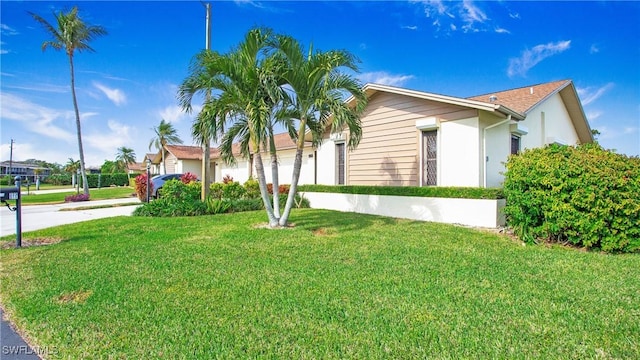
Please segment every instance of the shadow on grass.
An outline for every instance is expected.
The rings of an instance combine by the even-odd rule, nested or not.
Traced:
[[[380,225],[396,225],[399,220],[394,218],[385,217],[373,215],[317,209],[301,209],[294,212],[290,222],[295,223],[296,227],[313,232],[323,228],[336,228],[342,231],[357,231]]]

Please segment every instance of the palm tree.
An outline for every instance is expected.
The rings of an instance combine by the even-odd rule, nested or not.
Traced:
[[[368,102],[360,83],[356,79],[342,71],[343,68],[358,72],[356,60],[352,54],[343,50],[323,52],[314,52],[312,46],[306,53],[296,40],[288,36],[278,36],[275,44],[278,54],[284,58],[287,64],[283,77],[289,89],[289,106],[283,110],[287,117],[297,120],[297,131],[292,138],[296,143],[296,152],[290,189],[284,211],[279,221],[280,226],[286,226],[294,201],[300,174],[306,132],[309,131],[314,146],[321,144],[323,132],[329,125],[334,133],[347,128],[349,132],[348,147],[353,150],[358,144],[361,137],[360,115]],[[345,94],[350,96],[354,100],[347,103],[344,98]]]
[[[82,168],[80,166],[81,162],[79,160],[74,162],[73,158],[68,158],[67,162],[64,166],[64,171],[69,173],[72,175],[72,179],[75,179],[76,174],[78,170],[78,169]],[[75,185],[75,183],[71,185]],[[79,179],[76,180],[79,181]]]
[[[183,143],[179,136],[178,137],[177,131],[173,125],[173,124],[162,119],[160,123],[157,127],[152,128],[155,134],[155,137],[151,139],[149,146],[149,151],[153,146],[159,151],[161,151],[163,167],[164,172],[166,175],[165,149],[167,145],[174,144],[181,144]]]
[[[30,12],[30,15],[46,29],[53,39],[43,42],[42,47],[43,52],[48,47],[58,50],[64,49],[69,59],[70,69],[71,89],[76,121],[77,135],[80,162],[80,166],[83,182],[83,190],[85,195],[89,195],[89,190],[87,181],[81,132],[81,124],[75,88],[74,61],[73,63],[75,51],[95,51],[89,46],[89,42],[99,36],[106,35],[107,31],[103,27],[90,25],[84,23],[78,14],[78,9],[75,5],[69,12],[65,13],[62,11],[58,13],[54,13],[57,23],[57,28],[53,26],[43,18],[36,14]]]
[[[115,161],[118,165],[118,166],[126,171],[129,179],[128,165],[135,163],[136,154],[133,149],[127,147],[121,146],[117,150]]]
[[[215,90],[216,95],[205,99],[203,107],[192,128],[194,135],[199,136],[205,135],[220,141],[221,158],[228,163],[234,163],[235,159],[233,143],[238,143],[240,154],[247,159],[253,154],[257,178],[270,225],[277,226],[278,222],[274,209],[278,209],[278,204],[272,207],[268,194],[263,163],[260,149],[266,149],[273,136],[274,110],[283,99],[282,81],[279,75],[282,63],[279,59],[264,53],[273,35],[269,29],[254,29],[249,31],[238,48],[227,55],[205,50],[194,58],[189,75],[183,82],[179,90],[178,96],[183,109],[188,112],[192,110],[191,103],[195,94],[205,94]]]

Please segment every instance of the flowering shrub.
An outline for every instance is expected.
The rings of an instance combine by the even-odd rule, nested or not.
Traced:
[[[146,201],[147,191],[147,175],[146,173],[142,173],[135,178],[135,189],[137,197],[142,201]],[[149,181],[149,194],[153,194],[153,183]]]
[[[187,184],[194,182],[195,182],[198,180],[196,175],[190,172],[186,172],[188,173],[183,174],[180,179],[182,183]]]
[[[222,181],[223,181],[224,184],[227,184],[233,182],[233,177],[230,175],[228,174],[224,176]]]
[[[79,194],[75,195],[70,195],[65,197],[65,202],[72,202],[89,201],[90,197],[89,194]]]

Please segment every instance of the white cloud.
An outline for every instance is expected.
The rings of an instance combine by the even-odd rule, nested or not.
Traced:
[[[578,88],[576,90],[578,94],[582,101],[583,106],[586,106],[595,101],[615,86],[614,83],[610,82],[603,86],[598,88],[594,87]]]
[[[571,40],[564,41],[559,41],[555,43],[550,43],[537,45],[530,49],[524,50],[519,58],[511,58],[509,61],[509,66],[507,72],[508,76],[511,77],[518,75],[525,76],[528,71],[543,60],[549,57],[563,52],[570,48]]]
[[[8,120],[20,122],[24,123],[26,131],[37,133],[46,137],[65,141],[71,143],[75,142],[76,136],[75,131],[71,131],[55,124],[66,119],[73,119],[73,112],[67,111],[60,111],[48,108],[29,101],[20,97],[4,92],[0,92],[0,103],[2,107],[1,117],[3,121]]]
[[[464,0],[462,4],[461,16],[466,25],[462,26],[464,31],[477,31],[474,26],[477,22],[481,24],[488,20],[487,15],[478,7],[471,1],[467,0]]]
[[[161,119],[163,119],[168,122],[173,123],[178,123],[185,119],[191,118],[192,116],[183,111],[181,106],[175,105],[170,105],[159,111],[158,113]],[[192,114],[198,114],[201,109],[201,105],[193,105]]]
[[[498,28],[495,29],[495,32],[498,33],[510,34],[510,31],[506,29],[498,27]]]
[[[367,83],[373,83],[394,86],[402,86],[408,81],[415,77],[412,75],[398,75],[390,74],[384,71],[375,72],[361,73],[358,77],[362,82]]]
[[[413,2],[422,6],[424,13],[427,18],[432,19],[431,25],[436,28],[436,31],[444,30],[446,32],[453,32],[459,29],[465,32],[472,32],[489,31],[494,27],[501,29],[499,26],[488,26],[492,21],[482,8],[475,2],[471,0],[454,1],[428,0],[426,1]]]
[[[1,23],[0,26],[0,32],[1,34],[6,36],[7,35],[12,36],[10,35],[15,35],[19,34],[19,32],[5,24]]]
[[[93,85],[98,89],[110,100],[117,106],[121,105],[126,104],[127,100],[126,96],[122,90],[118,89],[113,89],[106,86],[97,82],[94,82]]]
[[[594,110],[586,113],[586,116],[589,122],[595,121],[596,120],[602,116],[603,112],[598,110]]]
[[[404,29],[413,30],[417,30],[418,28],[418,26],[412,25],[410,26],[403,26],[400,28]]]
[[[599,47],[595,44],[592,44],[590,47],[589,53],[592,54],[598,53],[600,51]]]
[[[131,133],[131,127],[120,123],[114,120],[108,120],[107,124],[109,131],[89,134],[83,136],[84,142],[88,146],[101,151],[109,159],[115,156],[116,149],[121,146],[126,146],[132,142]]]

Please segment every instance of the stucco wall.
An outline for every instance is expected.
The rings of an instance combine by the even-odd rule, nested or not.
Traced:
[[[327,133],[327,138],[323,139],[321,146],[319,146],[316,153],[317,169],[317,184],[333,185],[337,184],[336,179],[336,148],[335,141],[329,139],[329,135]]]
[[[475,187],[479,186],[480,170],[479,162],[480,138],[478,128],[478,117],[471,118],[453,121],[441,122],[439,130],[438,161],[438,186],[463,186]]]
[[[540,147],[555,142],[563,143],[569,145],[574,145],[578,143],[579,139],[566,109],[560,95],[555,94],[543,103],[535,107],[528,112],[526,119],[522,122],[529,130],[528,134],[522,137],[522,149]]]
[[[312,208],[317,208],[350,212],[362,213],[409,219],[492,228],[504,226],[505,220],[502,210],[505,205],[505,200],[433,198],[398,196],[348,194],[328,193],[303,192],[302,195],[308,199]]]

